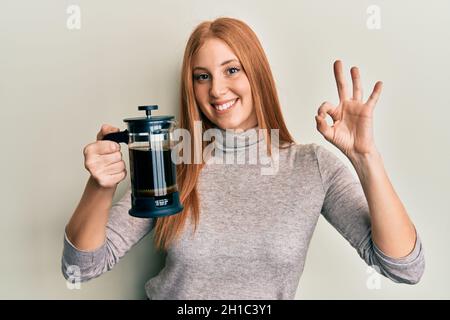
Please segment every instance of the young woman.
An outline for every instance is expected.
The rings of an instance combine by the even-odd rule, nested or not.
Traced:
[[[192,132],[193,141],[203,140],[194,130],[195,121],[201,121],[203,132],[212,128],[224,133],[227,139],[218,137],[211,143],[225,155],[250,156],[256,148],[269,145],[272,136],[257,134],[257,129],[278,130],[277,171],[272,174],[261,175],[262,163],[225,163],[205,161],[179,164],[177,178],[184,210],[179,214],[157,219],[140,219],[129,216],[130,191],[117,203],[111,206],[116,185],[127,176],[118,143],[100,140],[104,135],[119,129],[104,125],[98,135],[97,141],[88,145],[84,150],[86,168],[91,174],[82,198],[66,228],[62,261],[63,274],[68,278],[70,265],[80,267],[82,282],[96,277],[111,269],[129,249],[153,229],[156,246],[167,253],[165,266],[158,275],[147,282],[146,291],[149,299],[293,299],[303,270],[309,244],[318,219],[321,213],[353,247],[365,262],[393,281],[413,284],[418,282],[424,272],[424,257],[421,242],[413,224],[390,182],[373,139],[373,111],[382,87],[381,82],[377,82],[368,100],[364,103],[358,67],[351,68],[352,90],[345,83],[341,61],[335,61],[334,69],[340,101],[337,107],[327,102],[321,105],[315,118],[318,131],[349,158],[359,176],[359,182],[335,155],[317,144],[295,144],[285,125],[270,68],[262,47],[253,31],[244,22],[229,18],[220,18],[214,21],[201,23],[192,33],[186,46],[181,75],[181,99],[180,126]],[[325,119],[329,114],[335,123],[330,127]],[[270,156],[275,148],[269,147]]]

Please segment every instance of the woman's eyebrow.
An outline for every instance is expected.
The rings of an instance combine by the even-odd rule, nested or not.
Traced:
[[[220,66],[223,66],[229,63],[234,61],[238,62],[238,60],[236,59],[229,59],[231,60],[227,60],[221,63]],[[193,71],[197,69],[199,69],[208,70],[208,69],[204,67],[197,66],[193,68]]]

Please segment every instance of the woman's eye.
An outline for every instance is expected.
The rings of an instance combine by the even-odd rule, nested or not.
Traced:
[[[208,79],[208,75],[206,74],[196,74],[198,75],[194,75],[194,79],[197,80],[201,80],[199,81],[206,80]]]
[[[231,75],[232,74],[236,73],[240,71],[240,69],[236,67],[232,67],[228,69],[228,71]]]

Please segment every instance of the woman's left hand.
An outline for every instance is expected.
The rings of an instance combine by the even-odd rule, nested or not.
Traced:
[[[349,96],[346,82],[342,69],[342,64],[339,60],[334,63],[334,72],[336,80],[340,102],[337,107],[328,102],[324,102],[319,108],[316,118],[317,130],[330,142],[343,152],[349,159],[353,159],[354,157],[363,156],[376,151],[373,135],[373,111],[382,90],[382,82],[378,81],[375,85],[372,93],[368,100],[364,103],[359,71],[357,67],[351,67],[351,74],[353,85],[353,96]],[[325,119],[328,113],[333,120],[333,125],[329,126]]]

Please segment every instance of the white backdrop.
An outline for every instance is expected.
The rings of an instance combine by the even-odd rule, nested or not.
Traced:
[[[178,114],[179,74],[184,46],[194,27],[203,20],[226,16],[242,19],[254,29],[266,50],[277,84],[284,114],[288,127],[298,142],[323,144],[350,165],[348,161],[316,131],[314,117],[319,104],[325,100],[338,101],[332,66],[334,59],[342,59],[349,79],[349,69],[353,64],[360,67],[366,94],[370,92],[376,80],[384,81],[384,90],[375,112],[375,138],[393,184],[421,234],[426,253],[426,270],[421,282],[414,286],[395,284],[384,278],[376,288],[367,285],[373,275],[351,246],[322,218],[313,237],[305,269],[298,288],[296,299],[379,299],[450,298],[450,281],[447,273],[450,261],[448,230],[450,226],[449,194],[450,130],[447,125],[450,112],[448,95],[450,87],[450,2],[444,0],[404,2],[396,1],[263,1],[259,0],[199,1],[188,0],[130,1],[44,0],[39,1],[1,0],[0,5],[0,90],[2,170],[0,223],[0,298],[5,299],[77,299],[144,298],[144,282],[159,272],[164,258],[154,252],[151,234],[135,247],[113,270],[75,290],[68,289],[60,271],[60,262],[64,227],[81,197],[88,175],[83,166],[82,147],[93,141],[102,123],[109,123],[124,128],[123,118],[136,115],[138,104],[160,104],[159,114]],[[73,13],[66,13],[71,4],[80,10],[80,29],[74,28]],[[123,194],[128,180],[120,184],[115,200]],[[367,10],[372,5],[379,9],[379,15]]]

